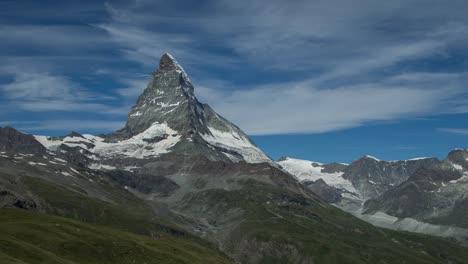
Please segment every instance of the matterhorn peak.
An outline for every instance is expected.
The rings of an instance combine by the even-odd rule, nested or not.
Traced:
[[[185,156],[189,153],[186,149],[191,149],[193,155],[201,154],[212,160],[220,160],[237,162],[244,161],[253,163],[266,162],[272,162],[270,158],[259,149],[242,130],[218,114],[208,105],[200,103],[195,96],[193,86],[184,70],[172,55],[165,53],[161,58],[159,67],[150,80],[145,90],[129,113],[125,128],[119,131],[118,136],[127,139],[142,136],[146,138],[155,134],[151,131],[168,131],[164,133],[158,133],[157,140],[161,139],[160,134],[165,134],[169,136],[161,141],[173,139],[174,136],[180,139],[174,147],[173,152],[183,152]]]

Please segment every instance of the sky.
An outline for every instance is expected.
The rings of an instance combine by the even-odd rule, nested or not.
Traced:
[[[12,126],[29,134],[63,135],[73,131],[84,133],[107,133],[123,127],[128,112],[144,89],[163,52],[170,52],[185,69],[194,83],[196,96],[243,129],[273,159],[286,156],[326,162],[350,162],[366,154],[389,160],[404,159],[423,156],[444,158],[453,148],[468,148],[468,9],[467,0],[402,0],[386,1],[364,0],[291,1],[273,0],[162,1],[158,0],[108,1],[91,0],[71,1],[0,0],[0,126]]]

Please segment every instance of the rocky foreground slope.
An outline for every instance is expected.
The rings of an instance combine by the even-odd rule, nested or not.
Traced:
[[[117,132],[106,135],[82,135],[75,132],[63,137],[31,136],[5,127],[0,132],[8,135],[9,140],[0,140],[0,206],[43,212],[158,239],[162,236],[181,237],[210,250],[214,247],[240,263],[463,263],[468,257],[466,248],[444,239],[380,229],[330,205],[274,163],[237,127],[216,113],[207,105],[199,103],[194,94],[193,85],[185,72],[172,56],[165,54],[161,59],[159,68],[153,75],[146,89],[130,112],[126,126]],[[89,263],[84,260],[74,263]],[[330,167],[330,171],[340,170]]]

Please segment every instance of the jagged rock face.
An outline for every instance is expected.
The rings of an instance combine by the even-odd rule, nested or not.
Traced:
[[[321,172],[326,173],[335,173],[344,172],[348,165],[343,164],[339,163],[327,163],[329,164],[324,164],[322,169]]]
[[[146,89],[128,115],[128,120],[124,131],[130,136],[138,134],[144,131],[156,122],[162,123],[166,122],[173,129],[185,134],[192,130],[203,129],[203,124],[200,124],[204,115],[203,107],[196,99],[194,95],[194,88],[186,73],[170,54],[164,54],[161,59],[159,68],[153,75]],[[209,131],[199,131],[206,134]]]
[[[408,178],[408,181],[428,181],[433,183],[436,182],[447,182],[459,179],[463,176],[462,172],[452,168],[444,166],[444,164],[443,164],[429,168],[423,167],[420,168]]]
[[[465,228],[468,228],[468,211],[466,210],[468,202],[468,173],[463,165],[466,160],[466,150],[455,150],[450,152],[447,158],[435,166],[428,168],[421,168],[416,171],[404,182],[399,185],[392,188],[378,198],[372,199],[366,202],[364,211],[368,214],[379,212],[383,212],[389,215],[401,218],[408,217],[429,223],[445,225],[454,225]]]
[[[452,151],[451,151],[445,160],[447,162],[454,167],[459,170],[468,171],[468,150],[457,149]]]
[[[374,198],[379,196],[392,187],[400,184],[405,181],[417,170],[422,167],[427,167],[429,168],[437,165],[441,162],[435,158],[426,158],[410,160],[394,161],[382,161],[369,156],[365,156],[349,165],[344,171],[343,177],[351,181],[356,188],[364,195],[369,198]]]
[[[194,95],[194,87],[185,71],[171,55],[166,53],[162,56],[158,70],[154,73],[147,87],[144,92],[139,98],[136,105],[130,111],[124,131],[133,136],[144,131],[156,122],[161,123],[167,123],[169,127],[177,131],[182,135],[192,137],[196,134],[210,134],[210,127],[223,132],[230,132],[234,129],[236,133],[242,132],[231,123],[214,112],[208,105],[200,103]]]
[[[343,190],[339,189],[336,188],[327,184],[323,179],[320,179],[316,181],[308,181],[304,182],[305,187],[306,186],[313,192],[321,198],[328,202],[329,203],[334,204],[340,202],[342,199]]]
[[[10,127],[6,127],[2,128],[0,126],[0,152],[10,152],[28,154],[36,154],[45,153],[46,149],[38,142],[36,141],[34,137],[30,135],[24,134]]]
[[[466,188],[468,182],[465,180],[460,180],[463,176],[462,172],[438,168],[427,169],[423,168],[416,172],[406,181],[400,185],[390,190],[380,197],[376,199],[369,200],[365,205],[365,213],[385,212],[390,215],[401,218],[409,217],[423,221],[433,223],[453,225],[462,220],[465,222],[459,226],[468,227],[468,221],[463,220],[466,216],[467,212],[465,210],[465,216],[458,219],[454,222],[448,221],[437,221],[447,216],[452,214],[456,205],[465,203],[467,193]]]

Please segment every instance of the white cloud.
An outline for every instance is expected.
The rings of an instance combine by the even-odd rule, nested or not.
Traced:
[[[77,61],[97,61],[102,58],[104,53],[115,46],[114,42],[107,36],[103,30],[90,25],[82,24],[38,24],[13,24],[3,23],[0,27],[0,56],[2,56],[4,62],[8,62],[7,58],[11,58],[17,62],[26,58],[27,62],[60,60],[62,65],[55,65],[60,71],[63,66],[78,66]],[[107,56],[106,60],[113,59]]]
[[[64,76],[55,75],[48,72],[21,65],[17,65],[11,64],[0,67],[3,75],[9,76],[11,80],[0,86],[0,90],[3,100],[2,104],[9,107],[9,112],[20,109],[35,112],[45,112],[49,111],[64,112],[94,112],[97,114],[118,114],[124,116],[130,107],[128,106],[124,107],[120,105],[111,104],[115,98],[104,94],[92,91],[82,86],[78,83]]]
[[[65,120],[51,120],[19,122],[12,122],[11,125],[14,125],[18,129],[24,131],[84,131],[94,131],[98,130],[105,131],[112,131],[121,128],[126,124],[122,121],[110,121],[88,120],[83,120],[67,119]]]
[[[435,112],[446,111],[458,105],[453,99],[464,92],[463,82],[465,75],[447,75],[433,76],[430,84],[425,82],[428,72],[411,75],[394,76],[377,83],[365,83],[343,86],[331,89],[320,89],[311,81],[283,83],[242,89],[219,89],[203,86],[196,89],[197,95],[204,101],[209,103],[219,112],[234,122],[250,134],[257,135],[295,133],[320,133],[361,126],[373,121],[382,121],[404,119],[430,115]],[[457,78],[458,82],[450,81]]]
[[[122,96],[127,97],[136,97],[142,94],[145,88],[147,87],[148,83],[148,79],[146,78],[144,79],[127,79],[121,80],[122,83],[126,85],[126,87],[117,89],[117,93]]]
[[[437,130],[444,132],[453,134],[464,135],[468,135],[468,128],[440,128]]]
[[[58,98],[56,97],[67,99],[77,96],[81,98],[88,97],[81,87],[78,84],[71,81],[66,78],[59,76],[54,76],[47,72],[25,72],[24,70],[13,73],[15,80],[0,87],[6,96],[12,99],[35,99]]]

